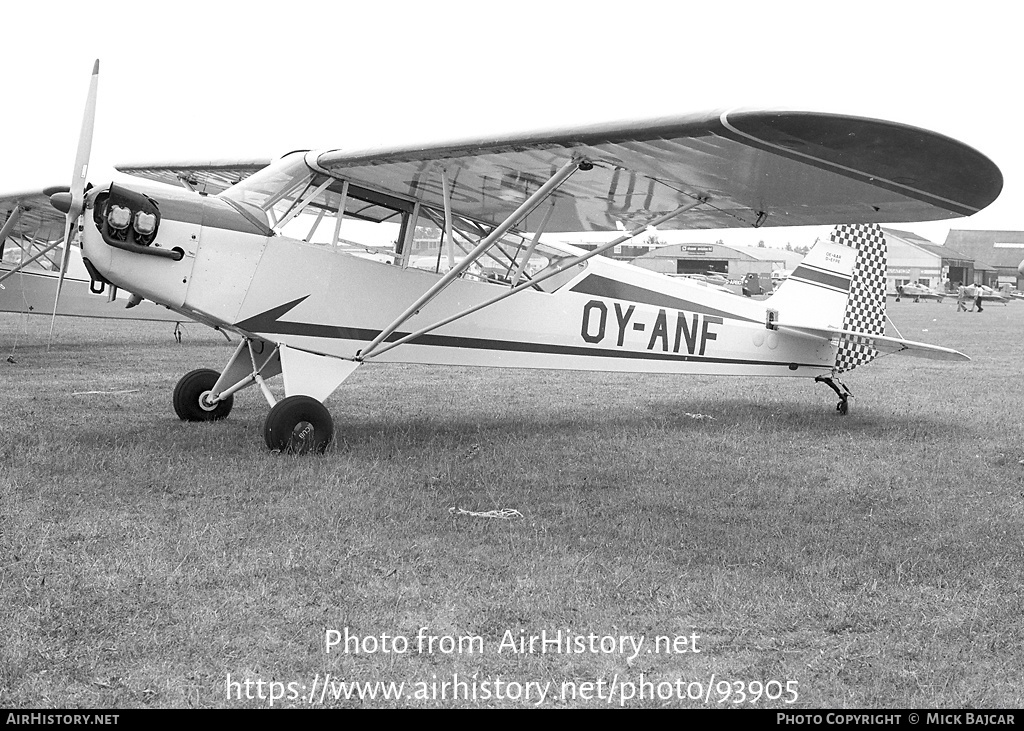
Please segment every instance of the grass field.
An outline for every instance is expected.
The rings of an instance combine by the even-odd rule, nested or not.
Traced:
[[[193,324],[177,345],[170,326],[61,319],[51,351],[45,350],[48,317],[0,316],[0,436],[0,707],[259,707],[315,703],[330,706],[597,706],[732,706],[743,689],[754,707],[1021,707],[1024,700],[1024,403],[1024,302],[958,315],[954,303],[890,303],[890,314],[904,337],[959,348],[974,358],[965,365],[889,356],[848,376],[855,397],[849,417],[836,416],[832,391],[803,380],[745,380],[399,366],[363,367],[327,401],[340,433],[323,457],[290,457],[267,453],[261,436],[267,405],[256,389],[241,392],[226,422],[187,425],[176,418],[169,402],[178,377],[196,367],[222,368],[232,349],[220,336]],[[585,638],[573,653],[515,651],[501,640],[561,631]],[[405,682],[402,699],[345,697],[341,681]],[[604,636],[645,643],[639,652],[605,651]],[[325,650],[327,632],[346,630],[362,642]],[[678,639],[672,652],[652,652],[658,637]],[[471,514],[503,509],[519,511],[509,520]]]

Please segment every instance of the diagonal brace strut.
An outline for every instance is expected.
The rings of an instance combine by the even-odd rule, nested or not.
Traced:
[[[366,358],[390,335],[424,306],[444,290],[524,216],[530,212],[578,169],[585,164],[585,160],[575,157],[564,165],[558,171],[476,246],[467,256],[410,305],[367,346],[357,354],[360,359]]]
[[[415,339],[445,325],[492,305],[522,290],[533,287],[550,277],[602,253],[634,237],[649,227],[658,225],[709,201],[709,197],[701,197],[688,202],[673,211],[658,216],[651,221],[629,231],[621,236],[586,253],[572,258],[556,267],[543,271],[534,278],[521,283],[490,299],[398,339],[377,350],[374,355],[380,355],[397,346]]]

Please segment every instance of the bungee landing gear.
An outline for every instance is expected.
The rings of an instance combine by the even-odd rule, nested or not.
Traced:
[[[825,376],[821,375],[815,377],[815,382],[823,383],[828,386],[839,396],[840,400],[835,407],[838,414],[844,416],[848,414],[851,405],[849,400],[854,396],[849,388],[844,384],[834,375]]]

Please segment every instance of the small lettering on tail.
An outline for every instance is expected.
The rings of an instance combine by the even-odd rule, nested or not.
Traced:
[[[852,247],[858,251],[847,305],[844,315],[842,329],[873,335],[883,335],[885,328],[885,287],[887,248],[885,236],[877,224],[838,225],[831,234],[831,242]],[[837,352],[835,368],[838,373],[849,371],[874,359],[879,354],[864,337],[844,336],[840,340]]]

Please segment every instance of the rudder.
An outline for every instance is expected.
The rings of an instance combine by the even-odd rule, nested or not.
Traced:
[[[885,328],[887,245],[884,233],[877,224],[844,224],[836,226],[830,236],[831,242],[854,248],[858,252],[852,275],[849,296],[844,314],[842,329],[873,335],[884,335]],[[839,341],[835,365],[836,372],[840,373],[851,370],[874,359],[879,353],[868,340],[854,336],[842,336]]]

